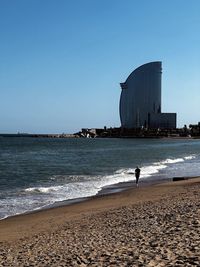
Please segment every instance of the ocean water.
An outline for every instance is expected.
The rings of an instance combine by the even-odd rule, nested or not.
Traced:
[[[102,187],[120,182],[130,181],[134,179],[134,170],[137,165],[141,168],[141,180],[146,179],[163,179],[178,176],[195,176],[200,175],[200,140],[158,139],[74,139],[24,138],[20,137],[16,138],[0,137],[0,219],[17,214],[42,208],[60,201],[95,195],[100,191]]]

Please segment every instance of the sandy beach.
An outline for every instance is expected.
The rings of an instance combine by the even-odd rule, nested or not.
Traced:
[[[83,202],[36,212],[29,214],[16,216],[0,221],[0,266],[99,266],[200,266],[200,177],[177,182],[171,182],[143,187],[129,189],[118,193],[93,197]]]

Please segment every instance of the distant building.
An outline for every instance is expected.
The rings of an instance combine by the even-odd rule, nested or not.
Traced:
[[[138,128],[142,127],[149,128],[164,128],[169,129],[176,128],[176,113],[161,113],[161,85],[162,63],[158,61],[159,62],[151,62],[143,65],[134,70],[128,77],[125,82],[120,84],[122,90],[120,100],[120,111],[121,127],[126,128]]]
[[[195,124],[191,124],[189,125],[191,136],[200,136],[200,122],[197,123],[199,124],[193,125]],[[187,128],[185,125],[186,129],[187,129]]]

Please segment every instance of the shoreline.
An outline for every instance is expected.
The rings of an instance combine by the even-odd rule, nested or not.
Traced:
[[[200,181],[200,176],[191,177],[181,177],[185,179],[177,182],[172,181],[173,178],[167,178],[162,180],[160,179],[153,179],[150,181],[143,181],[139,183],[139,189],[135,185],[135,181],[122,182],[103,187],[97,194],[92,196],[73,199],[66,200],[55,203],[46,207],[40,208],[20,214],[18,214],[4,218],[0,220],[0,241],[1,243],[2,233],[1,228],[8,223],[8,226],[11,222],[11,225],[19,222],[23,222],[23,220],[27,218],[28,220],[32,218],[36,218],[44,215],[45,217],[49,215],[55,214],[59,214],[63,211],[73,209],[78,210],[82,213],[79,209],[81,207],[85,207],[89,204],[99,202],[105,202],[110,199],[124,198],[131,193],[135,193],[135,197],[139,193],[146,191],[151,191],[152,188],[157,188],[161,187],[165,185],[167,186],[180,185],[183,183],[190,183],[191,180],[195,182]],[[95,205],[91,205],[92,207],[91,211],[94,212],[93,206]],[[143,199],[143,201],[147,201],[149,199]],[[86,210],[90,212],[90,209],[86,209]]]
[[[79,203],[94,199],[95,198],[101,196],[105,196],[119,193],[132,189],[136,189],[135,181],[135,177],[134,180],[127,181],[125,182],[121,182],[114,184],[108,185],[101,188],[95,195],[82,197],[78,198],[62,200],[63,201],[58,201],[52,204],[48,204],[42,207],[37,208],[33,210],[27,211],[2,218],[1,217],[0,222],[14,217],[22,216],[37,213],[41,211],[51,210],[51,209],[68,206]],[[141,178],[139,182],[139,187],[147,187],[155,185],[164,184],[162,183],[172,182],[172,178],[164,178],[160,179],[159,176],[155,176],[157,177],[145,178]],[[183,177],[185,176],[181,177],[185,179],[191,179],[196,178],[199,176],[195,176]]]
[[[104,196],[108,195],[122,192],[131,189],[135,188],[135,177],[134,179],[129,181],[116,183],[117,184],[111,184],[103,187],[94,195],[77,198],[64,200],[55,202],[51,204],[48,204],[44,206],[31,210],[16,214],[5,217],[0,219],[0,221],[9,219],[10,218],[18,216],[31,214],[51,209],[67,206],[75,204],[89,200],[99,196]],[[145,178],[141,178],[139,182],[139,185],[143,187],[150,186],[151,186],[155,184],[160,184],[164,183],[169,182],[173,179],[172,178],[168,178],[160,179],[159,176],[155,176],[157,177]],[[194,177],[190,177],[188,178],[192,178]]]
[[[72,139],[70,138],[77,139],[82,139],[93,138],[102,139],[109,138],[113,138],[120,139],[118,138],[129,139],[131,138],[136,139],[184,139],[200,139],[200,135],[191,135],[189,134],[185,136],[185,135],[182,136],[179,131],[178,132],[174,134],[169,132],[162,135],[156,135],[158,134],[153,135],[149,134],[150,135],[142,135],[144,134],[138,135],[125,135],[117,134],[119,135],[114,134],[114,135],[98,136],[92,137],[80,136],[75,133],[61,134],[62,133],[50,134],[40,134],[16,133],[0,133],[0,138],[37,138],[62,139]]]
[[[199,266],[200,224],[199,218],[200,214],[199,194],[200,188],[200,177],[190,179],[147,186],[137,188],[133,188],[113,194],[103,195],[98,195],[79,203],[43,210],[28,214],[15,216],[0,221],[0,265],[5,266],[80,266],[176,266]]]

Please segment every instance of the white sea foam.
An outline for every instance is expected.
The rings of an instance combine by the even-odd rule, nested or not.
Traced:
[[[189,160],[196,158],[195,155],[190,155],[183,158],[168,158],[162,161],[152,163],[152,165],[148,165],[141,167],[141,178],[147,178],[155,174],[159,173],[159,171],[168,167],[168,165],[184,162],[184,161]],[[124,170],[120,170],[115,173],[119,173],[123,174],[127,172],[129,174],[134,174],[134,169],[129,169],[128,171]]]
[[[120,182],[126,182],[134,180],[134,168],[120,168],[112,174],[108,175],[91,176],[75,175],[67,176],[55,175],[49,179],[53,183],[53,185],[33,187],[26,188],[23,192],[25,193],[20,195],[14,199],[6,199],[7,203],[0,202],[0,213],[4,218],[6,217],[25,212],[38,209],[47,206],[56,202],[66,200],[79,198],[84,197],[88,197],[96,194],[105,186],[116,184]],[[152,176],[159,174],[159,172],[170,166],[174,164],[181,164],[185,161],[194,159],[196,155],[189,155],[182,158],[168,158],[162,161],[154,162],[148,165],[140,166],[141,170],[141,179],[147,179]],[[9,207],[9,213],[4,213],[3,207],[7,206]],[[58,183],[62,182],[62,184]],[[56,186],[55,181],[57,184]]]
[[[184,157],[185,160],[189,160],[194,159],[197,157],[195,155],[192,155]]]
[[[167,168],[167,165],[166,165],[162,163],[154,163],[154,164],[149,166],[145,166],[141,168],[141,177],[148,177],[152,176],[152,175],[157,173],[161,170]]]
[[[161,162],[164,164],[172,164],[180,162],[183,162],[184,160],[184,158],[180,158],[172,159],[168,158],[170,159],[167,159]]]
[[[60,191],[59,190],[63,187],[61,186],[51,186],[49,187],[35,187],[27,188],[24,190],[25,192],[36,193],[45,193],[43,194],[47,193]]]

